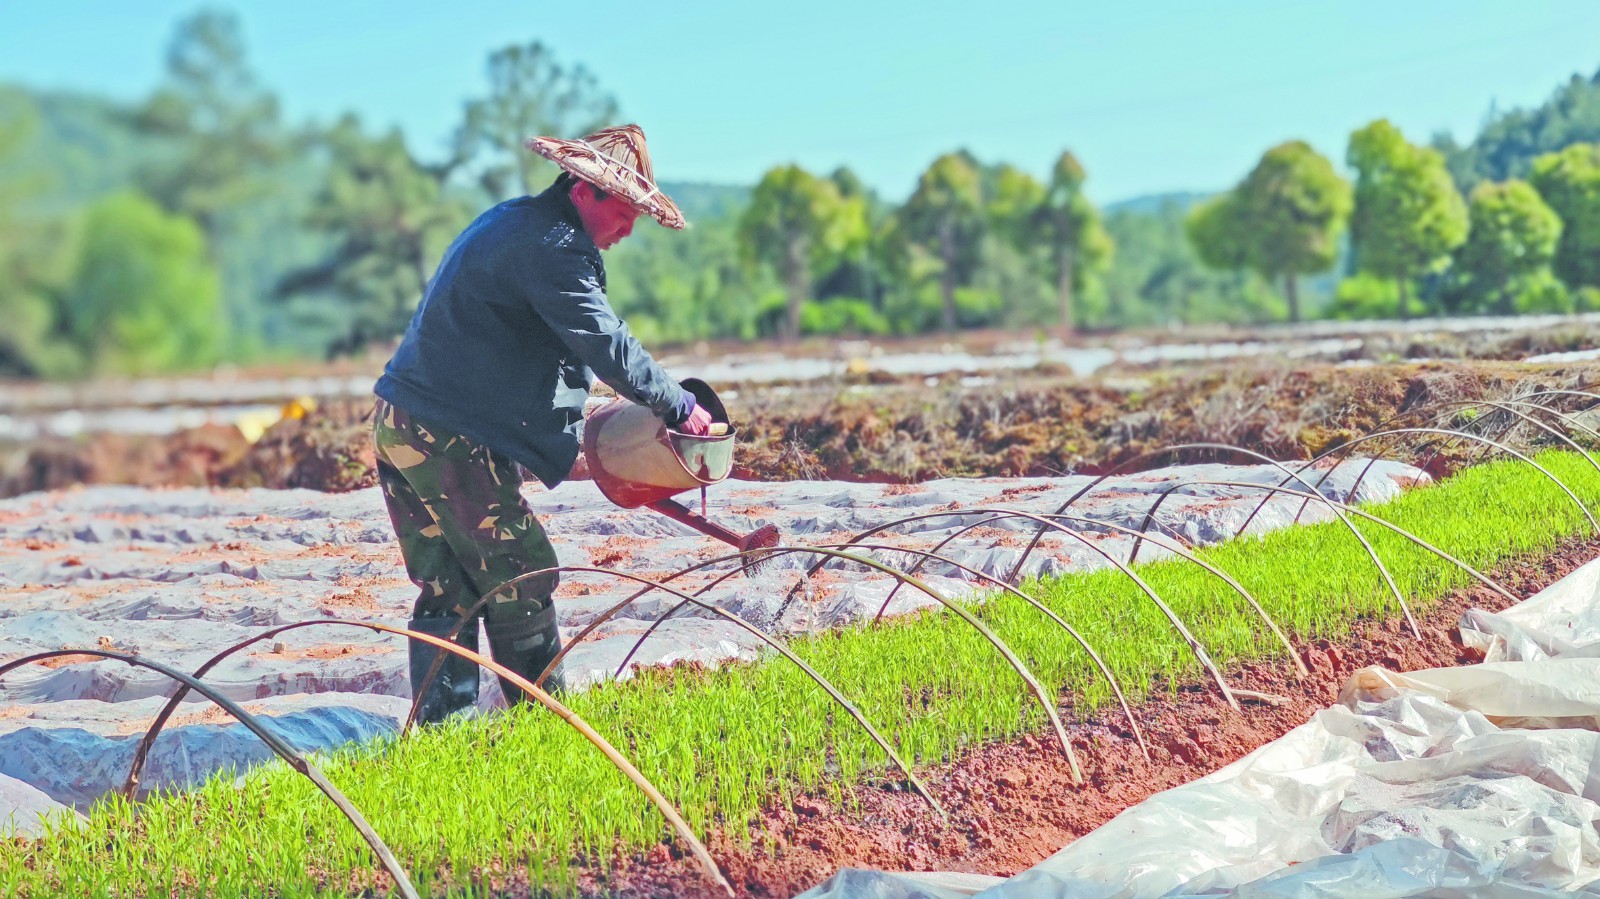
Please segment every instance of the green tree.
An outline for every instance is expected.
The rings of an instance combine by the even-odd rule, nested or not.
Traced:
[[[884,221],[888,213],[876,196],[851,169],[841,166],[828,176],[845,202],[859,204],[862,217],[862,227],[852,230],[852,239],[841,247],[838,264],[816,281],[814,291],[818,300],[837,298],[860,298],[877,309],[881,307],[883,289]]]
[[[787,308],[781,334],[786,341],[799,337],[803,305],[811,298],[814,278],[818,271],[837,262],[843,250],[863,238],[866,228],[864,204],[858,199],[845,201],[833,181],[815,176],[794,164],[770,169],[755,188],[739,224],[739,242],[746,260],[770,266],[784,284]]]
[[[968,287],[956,289],[957,322],[960,326],[983,325],[1002,320],[1013,326],[1034,326],[1051,321],[1053,299],[1045,289],[1043,273],[1047,248],[1040,234],[1042,212],[1047,190],[1034,176],[1008,163],[980,167],[980,185],[983,202],[986,234],[980,241],[978,261]]]
[[[990,233],[1003,239],[1017,247],[1027,249],[1038,245],[1038,232],[1040,213],[1046,198],[1047,188],[1029,173],[1007,163],[1002,163],[986,171],[982,180],[984,211]]]
[[[1339,320],[1367,320],[1384,318],[1391,314],[1398,301],[1398,291],[1396,283],[1390,279],[1363,272],[1359,272],[1340,281],[1336,287],[1333,299],[1325,313],[1328,318]]]
[[[537,135],[576,138],[617,122],[618,108],[615,98],[601,88],[597,78],[582,64],[569,67],[557,61],[554,52],[538,41],[523,45],[512,45],[492,53],[487,60],[488,96],[467,102],[456,138],[456,163],[473,162],[484,190],[495,199],[537,192],[556,171],[552,164],[524,148],[524,140]]]
[[[1231,193],[1214,197],[1194,207],[1189,214],[1186,223],[1186,233],[1202,263],[1210,268],[1221,271],[1238,271],[1248,267],[1249,257],[1235,195]]]
[[[305,224],[333,238],[333,251],[321,263],[290,273],[279,284],[275,293],[281,298],[307,293],[328,292],[345,301],[347,309],[345,333],[329,352],[358,348],[373,339],[384,339],[403,332],[445,248],[470,217],[463,204],[446,196],[438,172],[428,170],[413,158],[397,128],[380,137],[367,137],[354,115],[347,115],[323,138],[330,158],[325,184],[315,198]]]
[[[277,99],[259,85],[249,66],[237,18],[227,12],[204,10],[180,21],[167,51],[167,80],[135,115],[135,124],[145,132],[172,138],[177,152],[139,172],[139,187],[169,210],[197,220],[213,243],[218,238],[224,213],[268,189],[259,173],[283,160],[291,148],[281,124]]]
[[[193,220],[166,212],[149,197],[127,190],[101,200],[89,208],[84,218],[82,246],[76,273],[64,299],[66,333],[97,371],[137,374],[198,367],[218,361],[225,326],[220,307],[219,276],[206,251],[204,233]]]
[[[1575,74],[1554,91],[1544,104],[1530,109],[1516,108],[1501,114],[1491,113],[1489,121],[1468,147],[1457,147],[1451,140],[1435,139],[1435,146],[1445,152],[1450,169],[1464,191],[1483,181],[1501,181],[1513,178],[1528,178],[1536,157],[1559,151],[1575,143],[1600,141],[1600,71],[1587,78]]]
[[[20,91],[0,89],[0,192],[0,322],[0,375],[33,377],[72,373],[76,358],[58,339],[57,327],[61,262],[71,251],[64,251],[60,223],[27,215],[22,209],[41,192],[41,181],[33,171],[15,164],[39,129],[40,115],[30,98]]]
[[[1412,146],[1391,123],[1380,119],[1351,134],[1347,161],[1358,173],[1351,229],[1357,263],[1361,270],[1396,280],[1398,291],[1398,316],[1407,318],[1409,284],[1420,275],[1442,269],[1449,262],[1449,254],[1466,240],[1469,224],[1467,209],[1437,150]]]
[[[249,65],[238,18],[220,10],[203,10],[180,21],[167,48],[165,81],[131,118],[136,130],[167,145],[136,170],[135,185],[171,212],[195,220],[205,233],[207,250],[223,275],[223,302],[229,324],[230,356],[251,352],[262,329],[260,297],[270,286],[270,277],[260,271],[261,245],[274,238],[261,234],[263,222],[288,220],[263,208],[279,205],[288,191],[275,177],[290,160],[299,140],[282,126],[277,98],[260,84]]]
[[[978,168],[965,153],[953,153],[938,157],[920,177],[917,189],[898,212],[901,235],[907,240],[927,246],[939,262],[939,279],[943,328],[952,332],[957,326],[956,288],[969,284],[980,260],[981,244],[986,231],[986,218]]]
[[[1585,286],[1600,287],[1600,143],[1573,144],[1560,152],[1540,157],[1534,162],[1531,180],[1541,197],[1560,218],[1564,226],[1554,259],[1554,272],[1573,289]]]
[[[639,337],[649,343],[725,338],[750,339],[757,336],[758,303],[728,301],[728,297],[757,297],[769,287],[740,264],[736,216],[731,213],[695,215],[693,229],[682,232],[661,228],[641,229],[614,250],[608,263],[608,296]]]
[[[1053,166],[1050,180],[1033,217],[1035,241],[1046,249],[1055,286],[1059,328],[1064,336],[1071,336],[1076,330],[1075,295],[1086,287],[1089,280],[1110,265],[1114,244],[1102,224],[1098,212],[1083,193],[1086,172],[1072,153],[1064,151]]]
[[[1144,288],[1144,292],[1153,293],[1160,289],[1169,297],[1177,285],[1194,284],[1199,292],[1176,303],[1168,301],[1162,305],[1177,310],[1179,319],[1186,322],[1217,322],[1246,323],[1274,319],[1286,314],[1283,302],[1250,264],[1250,255],[1235,193],[1231,192],[1204,200],[1191,208],[1183,219],[1184,247],[1192,252],[1192,262],[1219,275],[1191,273],[1191,256],[1171,252],[1162,268]],[[1225,282],[1215,281],[1223,271],[1228,273]]]
[[[1481,183],[1473,191],[1469,202],[1470,228],[1468,240],[1456,251],[1455,269],[1468,282],[1470,294],[1477,299],[1479,308],[1491,307],[1503,314],[1514,313],[1515,288],[1531,276],[1546,271],[1555,254],[1562,227],[1562,221],[1527,182],[1514,180],[1502,183]]]
[[[1352,211],[1351,186],[1336,173],[1331,163],[1302,141],[1290,141],[1270,149],[1234,191],[1232,213],[1236,239],[1246,264],[1269,280],[1282,280],[1290,321],[1301,321],[1297,276],[1328,270],[1338,256],[1338,239]]]

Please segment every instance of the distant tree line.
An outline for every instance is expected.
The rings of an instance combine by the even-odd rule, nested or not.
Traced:
[[[1084,170],[1070,153],[1062,154],[1045,184],[1011,165],[986,166],[965,152],[939,156],[922,175],[914,192],[899,208],[887,208],[867,191],[847,168],[822,178],[792,164],[771,169],[756,186],[737,224],[737,241],[746,263],[769,268],[783,285],[781,305],[769,301],[763,328],[791,340],[805,333],[910,333],[994,324],[1053,325],[1069,333],[1079,325],[1076,296],[1097,284],[1114,247],[1096,210],[1083,196]]]
[[[1600,76],[1564,84],[1543,107],[1493,116],[1466,147],[1441,136],[1419,147],[1382,119],[1353,133],[1344,158],[1350,177],[1302,141],[1273,147],[1235,188],[1219,196],[1184,195],[1096,208],[1085,192],[1087,170],[1065,149],[1044,176],[958,150],[933,160],[903,203],[886,201],[847,168],[820,174],[789,163],[772,168],[752,187],[666,183],[692,221],[686,233],[644,226],[607,258],[612,298],[638,332],[651,342],[928,333],[980,326],[1056,332],[1288,319],[1600,309]],[[618,100],[584,67],[567,65],[540,43],[512,45],[489,54],[482,93],[464,103],[453,138],[438,158],[422,159],[398,129],[373,130],[352,113],[330,123],[287,124],[274,94],[253,74],[237,19],[208,10],[179,21],[167,50],[165,79],[153,95],[135,105],[0,86],[0,319],[0,374],[48,377],[149,372],[300,355],[349,353],[401,333],[446,245],[477,212],[499,200],[544,189],[556,170],[520,145],[529,134],[578,134],[625,119]]]
[[[1223,270],[1249,269],[1282,283],[1290,320],[1300,320],[1297,277],[1329,270],[1339,257],[1339,242],[1348,225],[1348,273],[1329,312],[1339,317],[1408,317],[1416,312],[1474,313],[1565,312],[1600,308],[1600,143],[1578,143],[1535,157],[1526,168],[1528,179],[1480,180],[1464,198],[1439,149],[1413,145],[1387,120],[1378,120],[1352,133],[1346,160],[1357,176],[1353,188],[1330,163],[1301,141],[1274,146],[1234,190],[1200,205],[1188,218],[1188,234],[1206,265]]]
[[[284,124],[275,96],[259,84],[249,66],[237,19],[224,11],[204,11],[179,21],[167,52],[165,81],[143,104],[90,117],[93,135],[132,157],[119,182],[63,211],[51,203],[62,168],[48,154],[76,148],[52,145],[31,168],[13,160],[40,128],[41,116],[25,91],[0,91],[0,189],[0,270],[0,312],[24,324],[0,333],[0,373],[45,376],[158,371],[307,350],[295,332],[314,331],[334,354],[393,337],[403,329],[446,245],[483,204],[540,188],[555,173],[550,164],[520,148],[523,134],[584,132],[614,120],[617,109],[585,68],[561,66],[543,45],[511,46],[489,56],[486,94],[467,102],[448,158],[426,165],[412,153],[398,129],[373,134],[351,113],[328,126]],[[62,130],[85,124],[80,112]]]

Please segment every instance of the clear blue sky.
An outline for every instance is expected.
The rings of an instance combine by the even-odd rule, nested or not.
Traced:
[[[1072,148],[1090,171],[1090,194],[1102,202],[1171,190],[1221,190],[1240,178],[1269,145],[1299,137],[1339,161],[1349,131],[1378,116],[1390,117],[1418,142],[1443,129],[1470,140],[1488,108],[1535,104],[1572,73],[1600,70],[1600,3],[1595,0],[1336,0],[941,2],[520,2],[501,0],[260,0],[223,5],[240,14],[253,66],[296,120],[356,110],[370,124],[400,124],[422,157],[439,156],[466,99],[483,90],[486,53],[511,43],[542,39],[564,59],[586,63],[649,134],[659,176],[668,179],[751,184],[771,165],[793,161],[820,172],[846,163],[892,200],[904,197],[932,157],[964,146],[986,160],[1007,160],[1041,175],[1062,147]],[[200,4],[173,0],[0,0],[0,79],[138,98],[160,81],[163,51],[175,20]]]

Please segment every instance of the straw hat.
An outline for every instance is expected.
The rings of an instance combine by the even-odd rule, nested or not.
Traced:
[[[552,161],[565,171],[622,199],[642,213],[650,215],[663,225],[675,229],[684,229],[686,222],[678,206],[657,187],[642,128],[634,124],[603,129],[577,141],[538,136],[525,142],[527,148]]]

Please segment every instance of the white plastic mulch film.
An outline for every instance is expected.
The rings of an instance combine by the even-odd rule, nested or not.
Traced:
[[[0,661],[48,650],[111,646],[193,672],[218,650],[283,624],[330,617],[402,624],[415,600],[377,487],[338,495],[308,491],[173,489],[97,486],[0,500]],[[998,578],[1017,566],[1037,522],[971,510],[1002,508],[1048,515],[1095,479],[1093,477],[937,480],[916,485],[728,481],[710,491],[711,517],[741,533],[774,523],[792,544],[832,543],[918,513],[940,513],[877,536],[873,542],[931,551]],[[8,674],[0,685],[0,833],[37,831],[39,813],[83,808],[124,783],[139,738],[174,687],[164,676],[112,660],[56,666],[32,665]],[[206,675],[207,683],[266,721],[301,752],[319,751],[391,735],[406,717],[410,692],[404,639],[359,628],[293,630],[236,654]],[[1248,522],[1250,534],[1331,518],[1327,506],[1280,494],[1255,515],[1267,492],[1203,481],[1277,485],[1286,475],[1276,466],[1195,465],[1145,471],[1109,479],[1073,505],[1073,513],[1128,528],[1140,528],[1150,507],[1162,503],[1139,559],[1160,559],[1174,536],[1192,547],[1228,540]],[[813,579],[805,575],[817,558],[794,554],[775,558],[755,577],[734,576],[736,562],[676,579],[673,585],[782,638],[940,606],[933,597],[837,560]],[[523,491],[565,562],[658,577],[734,550],[653,512],[615,508],[587,480]],[[651,630],[679,599],[659,591],[639,598],[576,644],[564,663],[568,687],[581,688],[613,678],[626,658],[639,667],[691,662],[709,666],[761,657],[765,644],[733,623],[691,605]],[[193,696],[156,740],[140,783],[146,788],[186,788],[223,769],[245,770],[274,756],[252,732]],[[1076,522],[1084,541],[1051,531],[1026,561],[1028,575],[1093,570],[1130,555],[1134,538],[1112,527]],[[1386,502],[1427,475],[1401,463],[1352,459],[1332,469],[1307,472],[1304,485],[1341,502]],[[559,626],[568,641],[641,585],[606,574],[567,572],[555,601]],[[987,588],[957,565],[935,561],[918,574],[948,597],[971,597]],[[911,568],[920,557],[892,550],[866,551],[888,565]],[[480,707],[500,705],[498,678],[484,677]]]
[[[1344,686],[1340,701],[1283,737],[1209,776],[1152,797],[1014,878],[844,870],[805,895],[806,899],[944,899],[972,896],[999,899],[1226,896],[1253,897],[1515,897],[1600,894],[1600,559],[1502,614],[1471,611],[1461,619],[1462,640],[1487,652],[1484,664],[1398,674],[1374,667],[1357,672]]]

